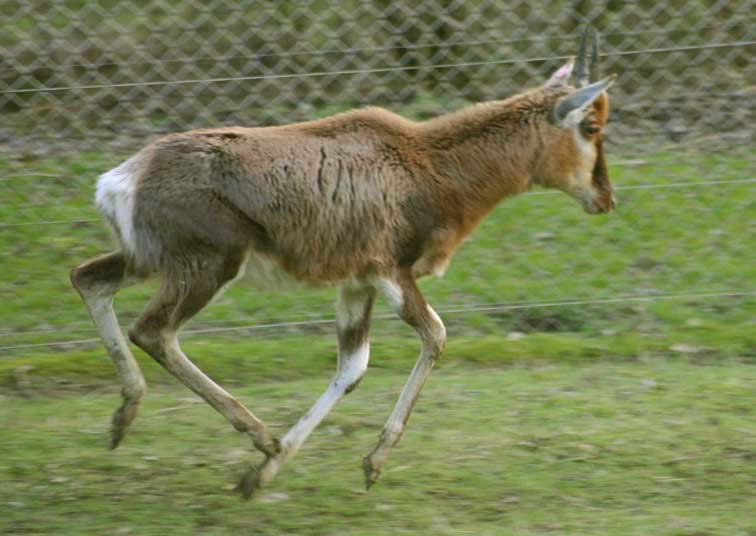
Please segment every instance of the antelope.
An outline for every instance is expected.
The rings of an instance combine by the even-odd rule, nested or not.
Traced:
[[[120,248],[74,267],[70,279],[87,307],[122,384],[122,403],[112,416],[110,447],[116,449],[136,415],[147,385],[115,317],[113,298],[120,289],[153,276],[161,277],[161,288],[128,333],[130,340],[250,438],[266,459],[243,476],[238,488],[246,498],[270,482],[343,396],[356,388],[368,366],[371,310],[377,293],[386,298],[398,316],[418,332],[422,351],[374,448],[362,461],[367,487],[375,483],[401,436],[430,371],[445,349],[445,325],[417,288],[418,277],[443,274],[458,245],[501,200],[529,190],[534,185],[560,189],[578,201],[588,214],[607,213],[616,206],[602,148],[602,130],[608,120],[609,104],[606,92],[617,76],[598,79],[598,36],[594,30],[584,32],[576,60],[571,59],[542,85],[506,99],[482,103],[423,122],[415,122],[380,108],[360,109],[309,122],[258,128],[235,127],[194,130],[162,137],[98,179],[95,202],[98,210],[112,227]],[[337,286],[336,319],[338,350],[336,373],[323,395],[280,440],[250,410],[196,367],[179,347],[178,334],[183,325],[235,281],[246,275],[260,285],[299,283]],[[587,35],[592,39],[590,61],[586,61]],[[576,86],[568,84],[574,70]]]

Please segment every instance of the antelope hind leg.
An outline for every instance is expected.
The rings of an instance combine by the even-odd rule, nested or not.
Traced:
[[[83,300],[95,324],[98,333],[116,369],[121,384],[122,405],[113,413],[111,431],[110,448],[115,449],[120,443],[137,414],[140,402],[146,390],[146,385],[142,373],[129,348],[118,323],[113,307],[113,297],[117,291],[133,282],[128,279],[126,258],[120,250],[112,253],[94,258],[73,269],[70,275],[71,282]]]
[[[277,454],[280,449],[279,441],[269,433],[265,425],[240,402],[204,374],[181,350],[178,340],[178,333],[182,325],[203,308],[238,274],[244,255],[228,253],[225,257],[209,257],[203,260],[201,273],[168,274],[164,278],[162,287],[147,309],[129,332],[131,340],[154,359],[165,369],[227,419],[236,430],[249,435],[257,449],[270,456]],[[176,281],[183,283],[177,286]]]

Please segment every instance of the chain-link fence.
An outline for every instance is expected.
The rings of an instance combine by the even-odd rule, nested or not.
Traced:
[[[479,100],[500,98],[542,82],[576,50],[579,34],[587,22],[602,32],[602,71],[621,75],[611,92],[613,110],[609,130],[610,173],[618,189],[620,210],[607,219],[586,219],[561,196],[537,191],[505,203],[459,252],[445,280],[423,283],[431,299],[454,330],[477,334],[551,332],[615,338],[632,355],[682,342],[681,350],[719,344],[741,355],[756,314],[754,125],[756,121],[756,2],[721,0],[611,2],[565,1],[420,0],[324,1],[36,0],[0,2],[3,24],[0,36],[0,244],[2,253],[0,353],[94,345],[91,323],[67,280],[67,268],[113,246],[109,234],[91,205],[95,177],[119,162],[128,152],[164,131],[235,124],[251,126],[292,122],[366,104],[382,105],[419,120]],[[332,293],[273,294],[237,288],[198,318],[189,331],[229,334],[312,330],[330,322]],[[132,320],[155,288],[126,290],[118,296],[122,321]]]
[[[589,22],[602,32],[603,71],[620,73],[620,83],[613,88],[615,131],[677,141],[713,134],[751,134],[755,122],[756,76],[752,59],[756,50],[756,4],[751,0],[641,1],[637,2],[446,0],[362,0],[200,1],[40,0],[33,2],[7,1],[0,4],[3,26],[0,38],[0,106],[7,136],[102,138],[105,133],[132,135],[223,124],[259,125],[288,122],[358,105],[373,104],[410,108],[413,115],[431,115],[467,102],[503,97],[541,81],[569,55],[574,54],[580,29]]]

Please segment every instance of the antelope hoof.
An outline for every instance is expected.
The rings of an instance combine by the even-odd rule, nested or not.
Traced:
[[[272,481],[282,464],[282,460],[269,457],[257,467],[253,466],[242,478],[237,488],[245,499],[251,498],[258,490]]]
[[[244,499],[248,499],[252,498],[256,491],[262,487],[262,483],[260,471],[258,467],[252,466],[241,479],[235,490],[240,493]]]
[[[114,413],[112,417],[111,436],[109,446],[110,451],[117,448],[125,435],[129,426],[136,416],[138,411],[139,401],[131,400],[124,400],[123,404]]]
[[[364,458],[362,466],[365,477],[366,489],[369,490],[372,486],[378,479],[381,473],[381,467],[376,467],[372,462],[369,456]]]

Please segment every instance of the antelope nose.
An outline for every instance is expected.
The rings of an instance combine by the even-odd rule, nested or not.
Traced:
[[[610,202],[610,210],[612,210],[616,208],[617,204],[616,197],[613,195],[611,195]]]

